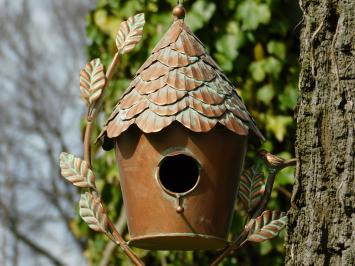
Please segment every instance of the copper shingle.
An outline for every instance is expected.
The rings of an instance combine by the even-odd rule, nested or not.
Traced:
[[[138,71],[135,78],[120,99],[100,136],[104,136],[109,139],[118,137],[132,125],[137,125],[140,130],[146,133],[158,132],[167,127],[174,121],[195,132],[206,132],[211,130],[219,123],[239,135],[249,135],[249,128],[258,136],[263,139],[262,135],[255,125],[243,102],[237,94],[233,86],[216,63],[207,53],[202,44],[182,20],[177,19],[162,39],[153,50],[152,54]]]

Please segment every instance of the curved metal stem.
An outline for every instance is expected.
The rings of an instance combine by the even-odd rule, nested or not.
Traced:
[[[250,220],[239,235],[234,235],[233,239],[229,246],[224,249],[212,262],[209,266],[217,266],[224,258],[228,256],[234,251],[238,249],[245,243],[248,236],[255,223],[255,219],[263,213],[270,198],[275,179],[276,176],[279,171],[287,167],[292,166],[296,164],[296,159],[292,159],[287,161],[281,166],[277,168],[269,168],[269,176],[268,176],[265,188],[265,192],[258,208],[254,212]]]
[[[105,90],[108,86],[108,85],[112,78],[117,65],[119,62],[119,53],[117,52],[114,57],[107,71],[106,76],[106,82],[101,95],[94,105],[94,106],[89,108],[87,116],[87,122],[85,130],[84,141],[84,159],[88,164],[92,170],[91,153],[91,140],[93,125],[100,110],[103,102],[104,94]],[[109,238],[115,243],[120,246],[123,251],[129,258],[134,265],[139,266],[143,266],[145,265],[129,247],[117,230],[111,220],[108,220],[112,232],[112,236],[108,235]]]
[[[251,219],[248,223],[244,228],[242,232],[237,236],[236,234],[234,237],[234,239],[229,246],[224,249],[212,262],[210,265],[211,266],[215,266],[219,265],[219,263],[223,261],[224,258],[228,256],[235,250],[241,247],[247,237],[248,237],[249,233],[255,222],[255,219]]]
[[[84,159],[88,164],[90,169],[91,167],[92,169],[91,162],[91,143],[90,143],[92,132],[92,125],[93,127],[92,121],[89,121],[87,116],[87,121],[84,138]]]
[[[106,82],[101,95],[94,105],[94,106],[89,108],[87,116],[87,123],[85,131],[84,140],[84,159],[88,164],[90,168],[92,168],[91,155],[91,139],[93,127],[93,125],[100,110],[102,105],[105,91],[108,86],[108,85],[111,80],[117,65],[119,62],[119,53],[117,52],[114,56],[114,57],[107,71],[106,76]]]
[[[276,175],[277,174],[279,170],[274,169],[270,169],[270,171],[265,187],[265,191],[263,195],[262,199],[259,206],[254,212],[252,216],[252,220],[256,218],[263,213],[270,198]]]
[[[132,251],[122,237],[117,230],[115,226],[111,221],[112,220],[108,220],[110,228],[111,228],[115,243],[120,246],[123,251],[129,258],[134,265],[139,266],[145,266],[144,262],[138,258],[136,254]]]

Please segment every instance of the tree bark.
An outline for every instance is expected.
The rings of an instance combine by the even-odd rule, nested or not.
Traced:
[[[301,66],[298,107],[296,113],[298,127],[297,131],[296,154],[298,163],[290,213],[286,246],[287,251],[286,265],[355,265],[355,233],[354,130],[355,121],[354,116],[355,86],[355,0],[301,0],[300,5],[304,15],[304,24],[301,36]]]

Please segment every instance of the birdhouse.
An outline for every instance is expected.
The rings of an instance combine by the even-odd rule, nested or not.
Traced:
[[[101,135],[104,139],[103,147],[108,150],[114,147],[119,167],[122,192],[128,220],[128,226],[131,237],[129,244],[135,247],[146,249],[173,250],[206,250],[221,249],[227,245],[227,237],[233,214],[240,176],[247,148],[248,135],[252,133],[262,138],[251,117],[233,85],[208,53],[201,42],[184,22],[185,10],[180,6],[174,9],[175,19],[169,30],[153,50],[151,55],[138,71],[134,79],[119,100]]]

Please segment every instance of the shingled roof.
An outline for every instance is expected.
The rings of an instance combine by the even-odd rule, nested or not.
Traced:
[[[239,135],[248,135],[250,129],[263,140],[262,135],[255,125],[243,102],[234,89],[233,85],[223,73],[220,68],[206,51],[203,45],[182,19],[176,19],[161,41],[156,46],[148,59],[138,71],[133,81],[120,98],[113,112],[109,118],[101,134],[106,140],[118,137],[132,125],[136,125],[142,131],[146,133],[158,132],[167,127],[175,121],[194,132],[207,132],[214,128],[218,123]]]

